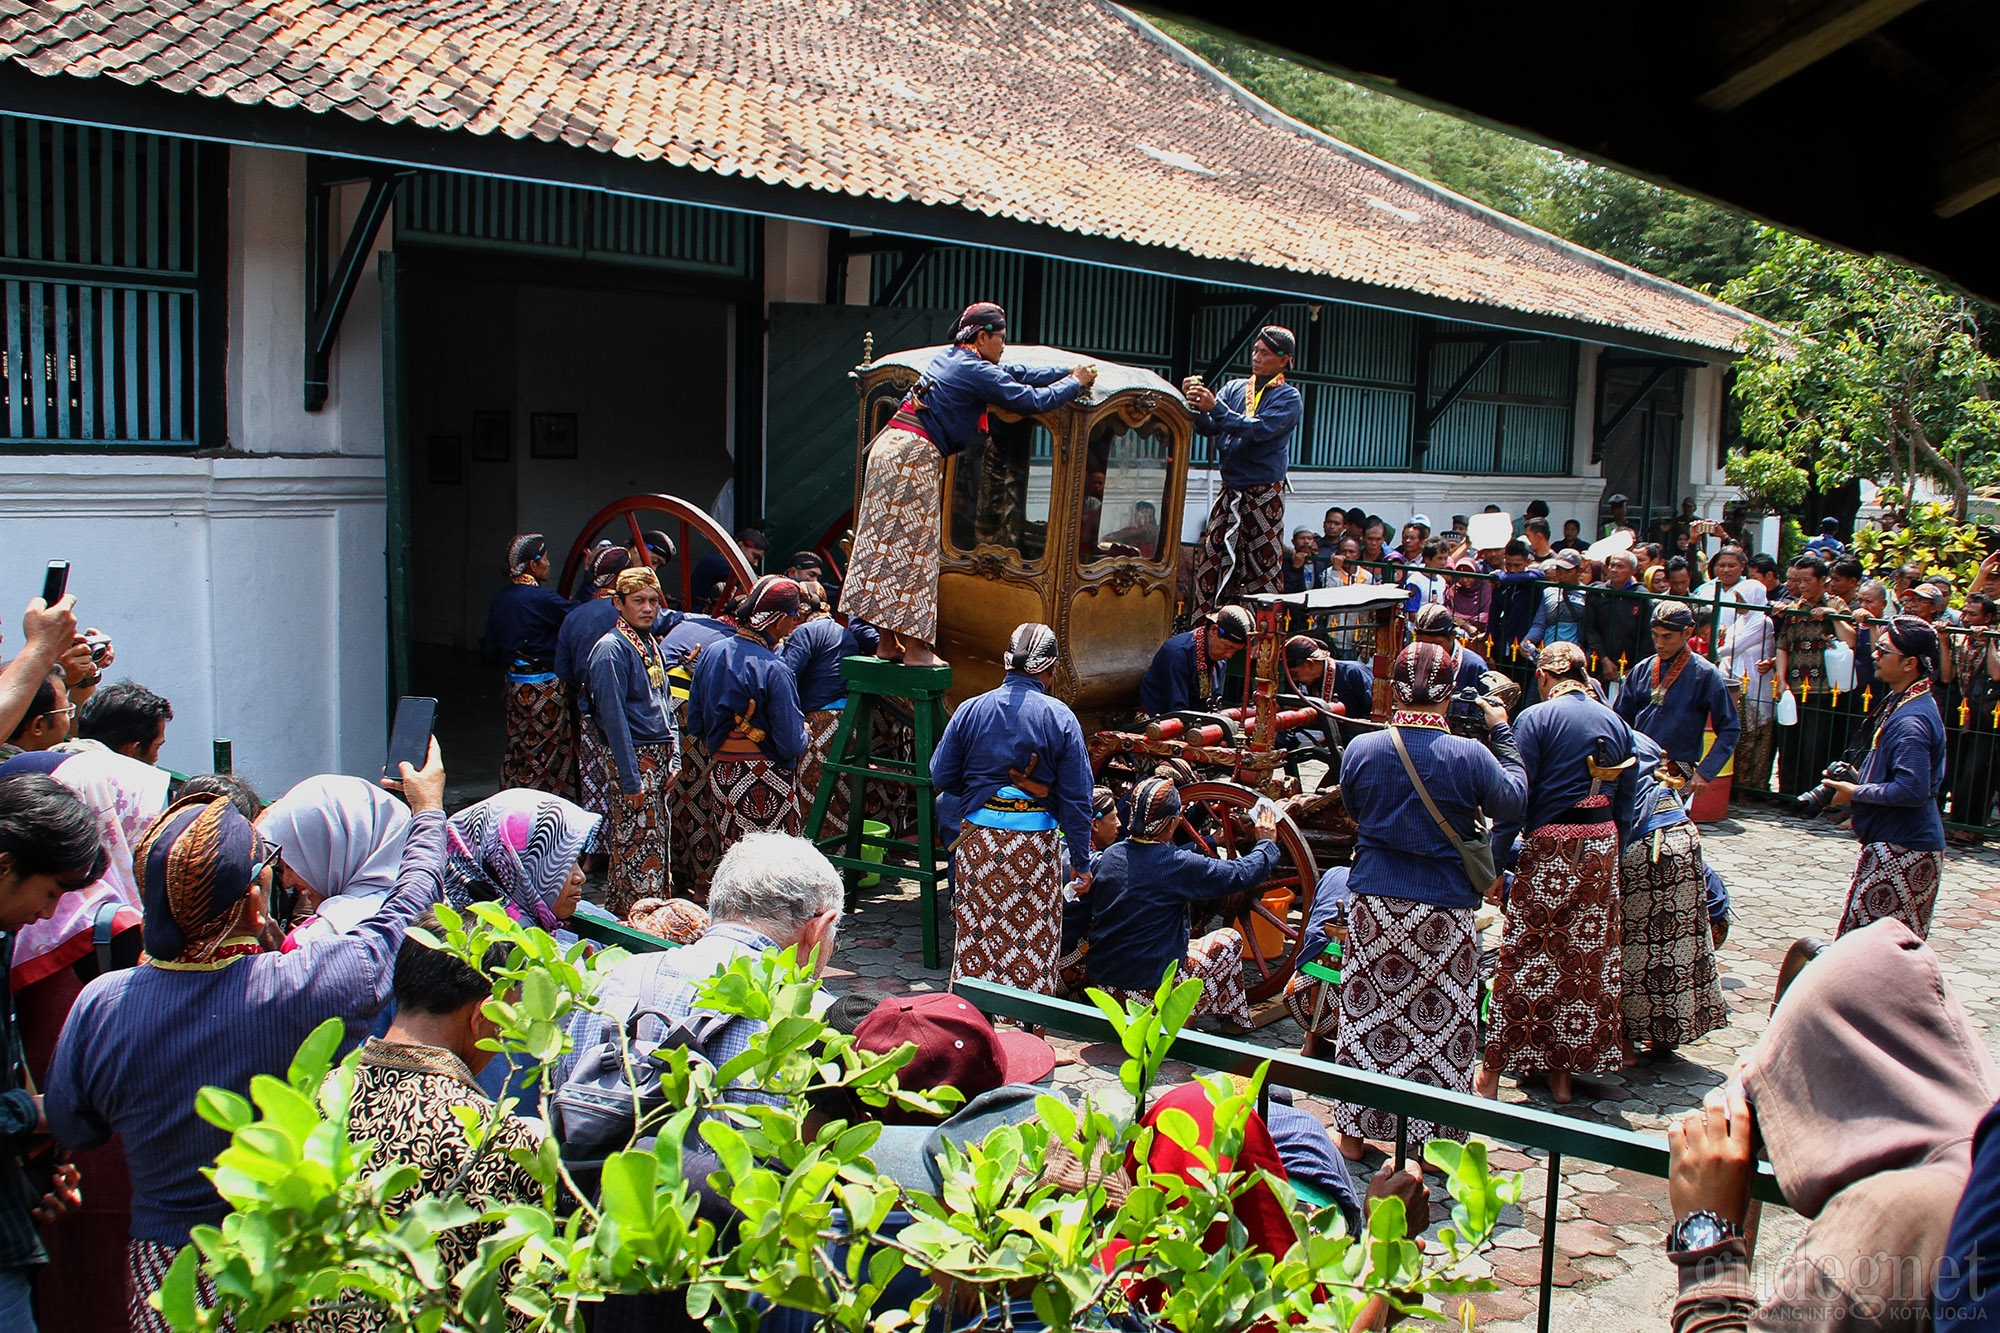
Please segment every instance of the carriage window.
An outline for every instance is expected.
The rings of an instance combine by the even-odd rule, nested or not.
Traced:
[[[1053,478],[1053,441],[1048,431],[1032,418],[1005,422],[997,414],[992,417],[988,444],[969,448],[957,456],[952,501],[951,546],[965,552],[986,544],[1013,549],[1025,563],[1040,560],[1045,552]]]
[[[1084,564],[1117,558],[1157,560],[1162,546],[1163,512],[1171,480],[1172,442],[1164,424],[1148,420],[1135,428],[1116,415],[1099,421],[1091,433],[1087,458],[1079,541],[1079,562]]]

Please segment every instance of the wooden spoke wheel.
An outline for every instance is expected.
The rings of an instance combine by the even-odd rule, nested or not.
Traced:
[[[654,493],[633,495],[612,502],[591,518],[573,543],[556,586],[567,595],[589,595],[573,585],[591,545],[601,537],[635,549],[646,549],[646,531],[662,531],[677,544],[677,556],[663,583],[671,604],[684,608],[693,607],[698,591],[691,585],[693,565],[700,559],[695,539],[723,555],[731,570],[724,596],[747,590],[754,583],[756,574],[735,539],[703,510],[675,496]]]
[[[1276,838],[1281,854],[1275,873],[1252,890],[1221,901],[1220,914],[1245,938],[1246,987],[1252,1004],[1260,1004],[1281,994],[1296,967],[1318,880],[1317,864],[1301,830],[1288,816],[1280,816]],[[1260,797],[1253,790],[1232,782],[1197,782],[1181,788],[1183,807],[1181,826],[1196,851],[1225,860],[1240,859],[1255,843],[1250,812]],[[1290,898],[1281,911],[1275,909],[1276,891],[1289,891]]]

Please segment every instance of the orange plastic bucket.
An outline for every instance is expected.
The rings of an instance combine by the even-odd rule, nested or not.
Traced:
[[[1245,940],[1244,957],[1248,959],[1260,954],[1267,959],[1282,956],[1286,946],[1286,938],[1275,924],[1259,914],[1250,918],[1251,939]],[[1266,909],[1281,921],[1287,918],[1295,896],[1291,888],[1278,887],[1266,890],[1261,896],[1261,901]]]

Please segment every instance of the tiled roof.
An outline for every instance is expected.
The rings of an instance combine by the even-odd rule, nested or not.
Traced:
[[[955,209],[1241,263],[1634,332],[1712,349],[1731,348],[1748,317],[1710,299],[1615,264],[1449,194],[1279,116],[1119,8],[1086,0],[40,0],[0,0],[0,55],[44,76],[100,77],[192,95],[468,134],[537,139],[788,187]]]

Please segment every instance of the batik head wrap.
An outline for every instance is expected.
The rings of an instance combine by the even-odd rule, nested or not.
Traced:
[[[1092,792],[1091,814],[1093,819],[1100,819],[1116,810],[1116,796],[1109,787],[1095,786]]]
[[[1004,659],[1006,670],[1035,675],[1055,667],[1059,657],[1059,646],[1055,631],[1045,624],[1031,622],[1018,625],[1013,632]]]
[[[1285,646],[1285,657],[1287,668],[1294,670],[1304,666],[1318,656],[1326,652],[1324,645],[1307,635],[1294,635],[1287,639]]]
[[[1210,625],[1224,638],[1234,643],[1247,643],[1255,627],[1254,619],[1247,609],[1238,605],[1230,604],[1216,608],[1209,616]]]
[[[642,541],[652,559],[662,564],[670,563],[677,557],[677,547],[673,540],[662,530],[647,530],[642,533]]]
[[[1006,332],[1007,320],[1003,308],[997,304],[988,302],[979,302],[968,306],[961,315],[954,329],[953,338],[954,344],[968,344],[974,341],[978,335],[984,332]]]
[[[617,546],[606,546],[599,549],[590,560],[589,570],[593,587],[604,588],[613,586],[619,573],[626,569],[630,562],[630,554],[625,548]]]
[[[1177,757],[1167,757],[1161,759],[1154,767],[1154,776],[1173,782],[1178,786],[1190,784],[1196,781],[1198,777],[1192,765],[1185,760]]]
[[[1449,697],[1456,679],[1457,661],[1455,654],[1434,643],[1416,642],[1405,646],[1398,655],[1394,665],[1392,685],[1398,702],[1418,707],[1429,707],[1442,703]]]
[[[407,806],[377,785],[356,777],[322,774],[299,783],[270,805],[256,825],[265,838],[280,846],[286,865],[323,897],[387,894],[395,887],[412,818]]]
[[[1666,628],[1679,632],[1691,631],[1694,624],[1693,613],[1686,604],[1675,602],[1660,602],[1655,605],[1650,622],[1655,626]]]
[[[1294,355],[1296,348],[1296,337],[1291,331],[1281,326],[1272,325],[1263,327],[1258,333],[1256,341],[1265,345],[1267,349],[1278,355],[1288,357]]]
[[[145,951],[155,959],[206,962],[226,939],[239,933],[246,899],[258,861],[258,838],[250,823],[225,798],[199,794],[177,800],[155,820],[134,849],[136,881],[143,905]]]
[[[499,899],[507,904],[511,915],[552,931],[559,925],[553,910],[580,856],[588,849],[603,819],[564,799],[528,789],[510,789],[460,812],[448,821],[444,898],[461,911],[474,901]]]
[[[627,567],[616,574],[615,591],[617,597],[622,599],[630,596],[642,587],[649,587],[656,591],[662,589],[658,577],[649,566]]]
[[[1428,603],[1419,607],[1413,619],[1412,626],[1414,634],[1456,638],[1456,622],[1449,608],[1437,603]]]
[[[1158,777],[1143,779],[1134,785],[1131,792],[1130,827],[1135,837],[1150,841],[1161,841],[1181,814],[1181,800],[1178,790],[1172,782]]]
[[[1914,616],[1898,615],[1888,621],[1886,629],[1891,646],[1900,654],[1923,661],[1927,670],[1938,666],[1940,650],[1939,638],[1932,624]]]
[[[1588,679],[1583,670],[1587,661],[1583,648],[1574,643],[1558,641],[1546,645],[1541,651],[1537,660],[1538,669],[1556,679]]]
[[[509,546],[508,561],[510,577],[519,577],[528,572],[529,566],[547,554],[547,542],[545,536],[539,533],[525,533],[514,536]]]
[[[738,621],[761,633],[767,630],[783,617],[798,615],[801,603],[801,590],[798,583],[781,575],[764,575],[759,578],[745,597],[737,615]]]

